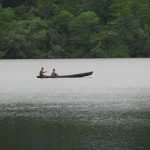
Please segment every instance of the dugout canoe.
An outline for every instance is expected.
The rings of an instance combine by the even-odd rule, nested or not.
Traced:
[[[61,75],[53,77],[54,76],[44,76],[43,78],[79,78],[92,75],[93,73],[93,71],[89,72],[81,73],[76,74],[66,75]],[[41,76],[37,76],[37,78],[42,78]]]

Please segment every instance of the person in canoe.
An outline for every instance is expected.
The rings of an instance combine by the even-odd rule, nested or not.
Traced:
[[[46,75],[43,74],[47,72],[48,71],[44,71],[44,68],[42,67],[39,73],[39,76],[42,78],[46,76]]]
[[[54,68],[51,74],[52,77],[57,77],[58,75],[55,71],[55,70]]]

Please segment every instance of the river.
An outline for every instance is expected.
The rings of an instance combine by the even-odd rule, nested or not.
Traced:
[[[150,59],[137,59],[63,59],[7,60],[0,60],[0,137],[0,150],[8,150],[12,149],[17,150],[146,150],[150,149],[149,138],[150,140]],[[47,71],[47,75],[51,74],[53,68],[55,68],[57,73],[61,75],[94,71],[92,76],[82,78],[50,79],[40,79],[36,78],[42,66]]]

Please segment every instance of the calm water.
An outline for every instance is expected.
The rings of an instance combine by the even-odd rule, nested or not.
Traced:
[[[59,59],[57,60],[0,60],[0,137],[0,150],[77,150],[150,150],[150,145],[149,141],[150,139],[150,59],[64,59]],[[68,74],[79,73],[89,71],[94,71],[93,75],[85,78],[69,79],[37,79],[36,76],[42,66],[48,71],[49,75],[54,67],[59,74]]]

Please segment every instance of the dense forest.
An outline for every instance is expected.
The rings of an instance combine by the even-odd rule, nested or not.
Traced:
[[[150,57],[150,0],[0,0],[0,58],[41,58],[108,58],[137,57]]]

